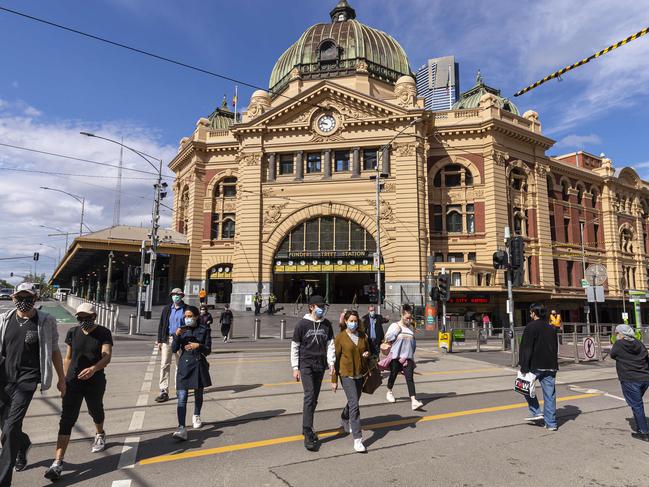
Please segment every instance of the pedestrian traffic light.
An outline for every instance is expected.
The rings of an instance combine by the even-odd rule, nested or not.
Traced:
[[[437,281],[438,281],[439,299],[443,302],[447,302],[450,297],[450,276],[447,274],[439,274]]]
[[[144,272],[142,281],[144,286],[148,286],[149,285],[151,281],[151,277],[150,273],[145,273]]]
[[[433,286],[430,291],[429,295],[431,300],[434,303],[436,303],[440,300],[439,291],[437,287]]]
[[[506,251],[500,250],[493,253],[493,267],[496,269],[506,269],[508,266],[508,255]]]
[[[522,236],[518,236],[510,239],[509,243],[509,247],[511,258],[511,267],[514,269],[518,269],[523,268],[525,260],[525,244]]]
[[[39,252],[34,252],[33,256],[33,260],[36,261],[40,260],[39,259]]]
[[[12,272],[10,272],[10,277],[14,277],[14,273]]]

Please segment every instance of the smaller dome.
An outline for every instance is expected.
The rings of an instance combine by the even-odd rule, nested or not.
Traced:
[[[476,84],[469,90],[461,94],[460,99],[452,106],[452,110],[471,109],[479,108],[481,99],[486,95],[492,95],[496,105],[506,111],[508,111],[516,115],[520,115],[518,108],[509,100],[501,96],[501,91],[485,84],[479,70],[476,77]]]
[[[406,75],[402,76],[396,81],[395,86],[404,85],[415,85],[416,87],[416,82],[414,78],[411,76]]]
[[[260,98],[265,98],[263,99],[270,98],[270,96],[267,91],[263,90],[259,89],[261,90],[257,90],[252,94],[251,99],[252,100]]]
[[[220,107],[215,109],[208,118],[210,128],[214,130],[228,130],[235,122],[235,114],[229,109],[226,96],[224,95],[222,103]],[[241,122],[239,114],[237,116],[237,122]]]

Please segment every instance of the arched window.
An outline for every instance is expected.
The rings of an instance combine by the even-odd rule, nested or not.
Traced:
[[[214,198],[232,198],[236,197],[237,189],[237,177],[226,177],[220,181],[214,187]]]
[[[447,206],[446,223],[446,231],[449,233],[461,233],[463,229],[462,226],[462,216],[460,208],[462,208],[458,205]]]
[[[634,252],[633,241],[634,237],[632,232],[629,228],[625,228],[621,230],[620,239],[620,247],[623,252],[632,253]]]
[[[551,200],[555,198],[554,187],[554,180],[552,176],[548,175],[546,180],[547,184],[548,196]]]
[[[433,186],[439,188],[451,188],[464,186],[469,187],[473,186],[474,182],[473,175],[469,169],[459,164],[448,164],[437,172],[433,180]]]
[[[512,189],[519,191],[527,191],[527,175],[522,169],[517,167],[512,170],[510,174],[510,185]]]
[[[596,208],[597,207],[599,194],[597,190],[593,188],[594,189],[591,189],[592,198],[591,202],[592,206],[592,208]]]
[[[331,40],[327,40],[321,44],[319,51],[319,57],[321,63],[332,63],[337,61],[339,56],[339,50],[337,45]]]
[[[565,201],[569,201],[569,192],[570,186],[568,182],[564,180],[561,184],[562,190],[562,200]]]
[[[222,228],[222,239],[227,240],[231,240],[235,238],[235,222],[232,217],[228,215],[223,221]]]
[[[232,201],[237,195],[237,178],[232,176],[221,179],[214,187],[213,192],[212,211],[210,235],[211,240],[219,240],[217,239],[229,240],[234,239],[234,230],[236,218],[232,212],[234,208],[234,202]]]
[[[577,188],[577,204],[582,205],[583,201],[584,192],[584,188],[582,185],[578,185]]]
[[[188,230],[189,214],[189,188],[185,187],[181,193],[179,210],[178,229],[180,233],[186,234]]]

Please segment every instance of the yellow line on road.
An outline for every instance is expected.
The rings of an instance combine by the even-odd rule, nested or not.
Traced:
[[[139,465],[148,465],[188,459],[233,452],[302,441],[303,435],[294,435],[270,439],[224,446],[169,455],[164,455],[140,460]],[[512,404],[438,414],[420,417],[408,418],[367,425],[362,429],[367,430],[384,429],[397,426],[412,425],[420,423],[488,413],[527,408],[527,403]],[[556,402],[565,402],[602,396],[601,392],[575,395],[558,398]],[[340,429],[317,433],[320,438],[325,438],[335,436],[340,433]]]

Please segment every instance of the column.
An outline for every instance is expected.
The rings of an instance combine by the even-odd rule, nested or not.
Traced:
[[[360,149],[359,147],[355,147],[354,149],[353,147],[352,166],[352,177],[360,177]]]
[[[387,147],[383,147],[382,154],[382,165],[381,172],[385,174],[390,174],[390,148],[388,145]]]
[[[325,149],[324,154],[324,178],[327,179],[331,179],[332,175],[332,150],[330,149]]]
[[[271,153],[268,157],[268,182],[274,182],[276,178],[276,153]]]
[[[299,151],[296,155],[296,159],[295,163],[296,165],[296,170],[295,172],[296,176],[295,180],[303,180],[304,178],[304,151]]]

